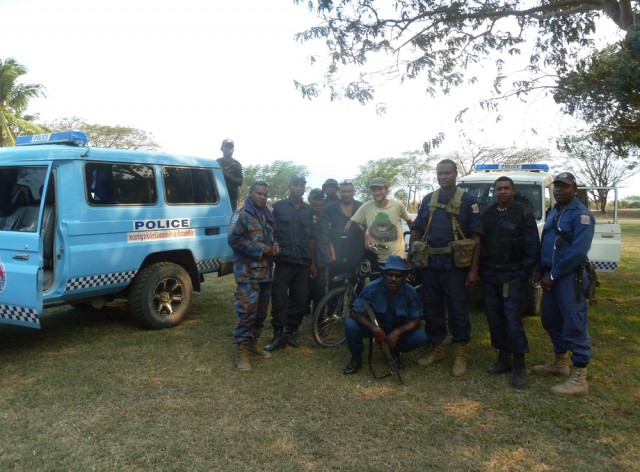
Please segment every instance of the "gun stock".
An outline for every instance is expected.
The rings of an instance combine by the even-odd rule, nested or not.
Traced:
[[[372,366],[371,360],[372,356],[372,352],[370,352],[369,359],[370,368],[374,377],[378,378],[382,378],[388,375],[393,375],[402,385],[403,382],[397,365],[389,347],[385,341],[380,347],[384,355],[391,370],[391,374],[388,374],[381,377],[376,376]],[[370,306],[366,303],[365,308],[367,313],[371,321],[375,326],[380,327],[376,317],[374,312]],[[373,339],[372,342],[373,345]]]

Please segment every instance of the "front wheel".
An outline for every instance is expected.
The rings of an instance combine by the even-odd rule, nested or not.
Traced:
[[[333,347],[339,345],[345,340],[344,323],[349,316],[352,291],[344,287],[337,287],[328,292],[321,300],[314,311],[312,321],[312,335],[317,344],[322,347]]]
[[[185,269],[179,265],[168,262],[160,262],[147,267],[136,275],[132,287],[129,299],[129,307],[133,318],[147,328],[160,329],[172,327],[180,323],[190,308],[193,292],[191,279]]]

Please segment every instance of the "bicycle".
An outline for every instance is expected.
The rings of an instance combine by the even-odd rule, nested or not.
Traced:
[[[357,270],[352,274],[347,273],[336,276],[331,280],[336,283],[343,282],[343,285],[330,290],[321,300],[314,311],[312,319],[312,334],[315,341],[320,347],[333,347],[339,345],[345,340],[344,323],[349,316],[352,304],[366,283],[366,278],[371,275],[371,262],[365,258],[361,262]],[[374,271],[373,275],[380,274]]]

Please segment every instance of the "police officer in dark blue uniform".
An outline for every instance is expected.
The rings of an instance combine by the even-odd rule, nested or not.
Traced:
[[[522,204],[514,201],[515,189],[514,182],[509,177],[501,176],[494,183],[494,192],[497,202],[486,209],[482,216],[484,232],[481,251],[480,274],[486,314],[491,336],[491,346],[499,351],[498,361],[486,372],[493,374],[512,372],[511,384],[515,388],[525,387],[525,354],[530,351],[522,319],[525,308],[525,293],[528,287],[528,282],[538,265],[540,240],[535,218],[529,208]]]
[[[412,251],[408,258],[413,265],[420,267],[425,314],[425,330],[429,340],[434,345],[430,355],[418,361],[421,365],[428,366],[445,360],[443,342],[447,334],[447,314],[448,316],[448,327],[453,337],[452,341],[456,347],[456,354],[451,375],[457,377],[464,375],[466,368],[466,344],[470,340],[471,326],[468,309],[468,298],[467,289],[475,286],[479,277],[479,262],[480,240],[483,230],[479,207],[474,197],[456,186],[457,166],[453,160],[446,159],[439,162],[436,168],[437,177],[440,188],[423,199],[416,219],[411,227],[410,246],[415,247],[413,242],[422,242],[425,257],[419,257]],[[453,249],[453,242],[461,238],[474,241],[475,246],[468,255],[469,267],[458,267]]]
[[[584,396],[588,394],[587,369],[592,353],[587,324],[587,298],[591,280],[589,275],[587,255],[595,232],[595,219],[592,213],[576,198],[577,186],[574,175],[568,172],[563,172],[557,176],[553,183],[553,192],[556,203],[547,216],[542,236],[541,249],[541,270],[534,277],[533,283],[540,283],[543,289],[542,308],[542,322],[551,339],[556,358],[548,364],[532,367],[532,373],[539,375],[553,375],[564,376],[569,374],[567,351],[571,351],[573,368],[567,381],[550,389],[553,394]]]

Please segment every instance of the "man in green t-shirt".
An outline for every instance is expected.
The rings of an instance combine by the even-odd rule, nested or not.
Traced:
[[[373,199],[363,203],[350,220],[360,225],[365,232],[365,247],[377,252],[377,263],[384,263],[390,255],[397,255],[406,259],[404,236],[402,226],[402,219],[410,226],[413,220],[402,203],[389,197],[389,188],[385,179],[381,177],[375,177],[370,181],[369,186]]]

